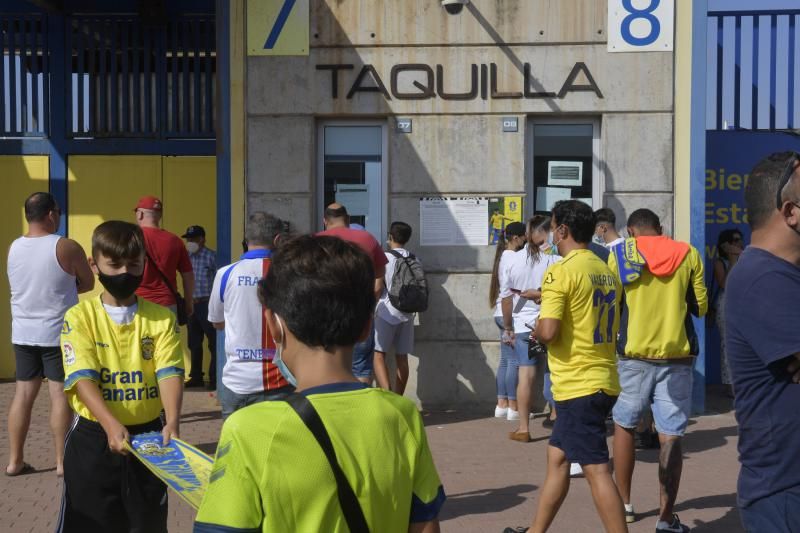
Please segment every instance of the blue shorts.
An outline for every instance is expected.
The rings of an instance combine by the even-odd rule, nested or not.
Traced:
[[[613,411],[613,417],[616,424],[627,429],[635,429],[646,410],[651,407],[657,431],[662,435],[673,436],[684,436],[691,410],[691,395],[693,383],[693,365],[678,363],[656,363],[635,359],[621,357],[618,363],[618,369],[621,392]]]
[[[607,441],[606,418],[613,408],[616,397],[610,396],[601,390],[596,393],[564,401],[556,401],[557,415],[550,439],[549,444],[563,451],[568,461],[582,465],[600,464],[609,463],[609,455]]]
[[[750,505],[739,509],[740,517],[745,530],[749,533],[759,533],[763,532],[778,533],[790,533],[800,531],[800,487],[794,487],[755,501]]]
[[[352,372],[355,377],[360,378],[368,378],[372,375],[375,343],[375,338],[374,321],[370,331],[366,340],[355,344],[353,349],[352,366]]]
[[[522,333],[515,333],[514,349],[518,362],[519,366],[535,366],[538,361],[537,357],[530,359],[528,354],[529,346],[528,340],[529,338],[529,332]]]

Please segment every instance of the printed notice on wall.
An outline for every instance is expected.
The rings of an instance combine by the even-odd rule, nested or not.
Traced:
[[[489,202],[487,198],[479,197],[460,197],[456,198],[448,197],[428,197],[420,199],[420,245],[425,246],[485,246],[487,242],[487,223]]]

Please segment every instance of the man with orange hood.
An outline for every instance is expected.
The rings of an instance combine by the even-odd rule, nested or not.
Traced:
[[[648,408],[652,410],[661,447],[659,460],[660,510],[656,531],[682,533],[690,530],[673,513],[682,470],[681,439],[685,432],[691,409],[694,356],[698,354],[699,348],[691,317],[705,315],[708,306],[702,258],[697,250],[688,243],[676,241],[663,235],[658,215],[647,209],[639,209],[632,213],[627,221],[629,238],[612,249],[609,259],[609,268],[618,275],[624,289],[624,304],[617,351],[620,355],[618,366],[621,392],[613,410],[615,429],[613,448],[616,481],[625,506],[627,522],[634,522],[635,516],[631,502],[631,486],[634,464],[634,430]]]

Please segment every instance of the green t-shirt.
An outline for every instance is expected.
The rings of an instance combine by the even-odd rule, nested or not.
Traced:
[[[239,531],[256,532],[349,532],[338,500],[336,483],[330,466],[319,444],[293,409],[283,401],[265,401],[237,411],[224,424],[209,485],[196,519],[195,532]],[[428,445],[422,419],[413,403],[398,395],[358,383],[336,383],[304,391],[326,426],[340,465],[356,495],[371,531],[407,533],[409,523],[429,521],[437,517],[445,497]]]

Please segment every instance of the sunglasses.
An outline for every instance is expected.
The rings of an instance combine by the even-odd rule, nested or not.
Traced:
[[[798,163],[800,163],[800,153],[796,152],[792,152],[792,154],[788,160],[780,181],[779,184],[776,195],[776,207],[780,210],[783,205],[782,194],[785,187],[786,187],[792,176]]]

